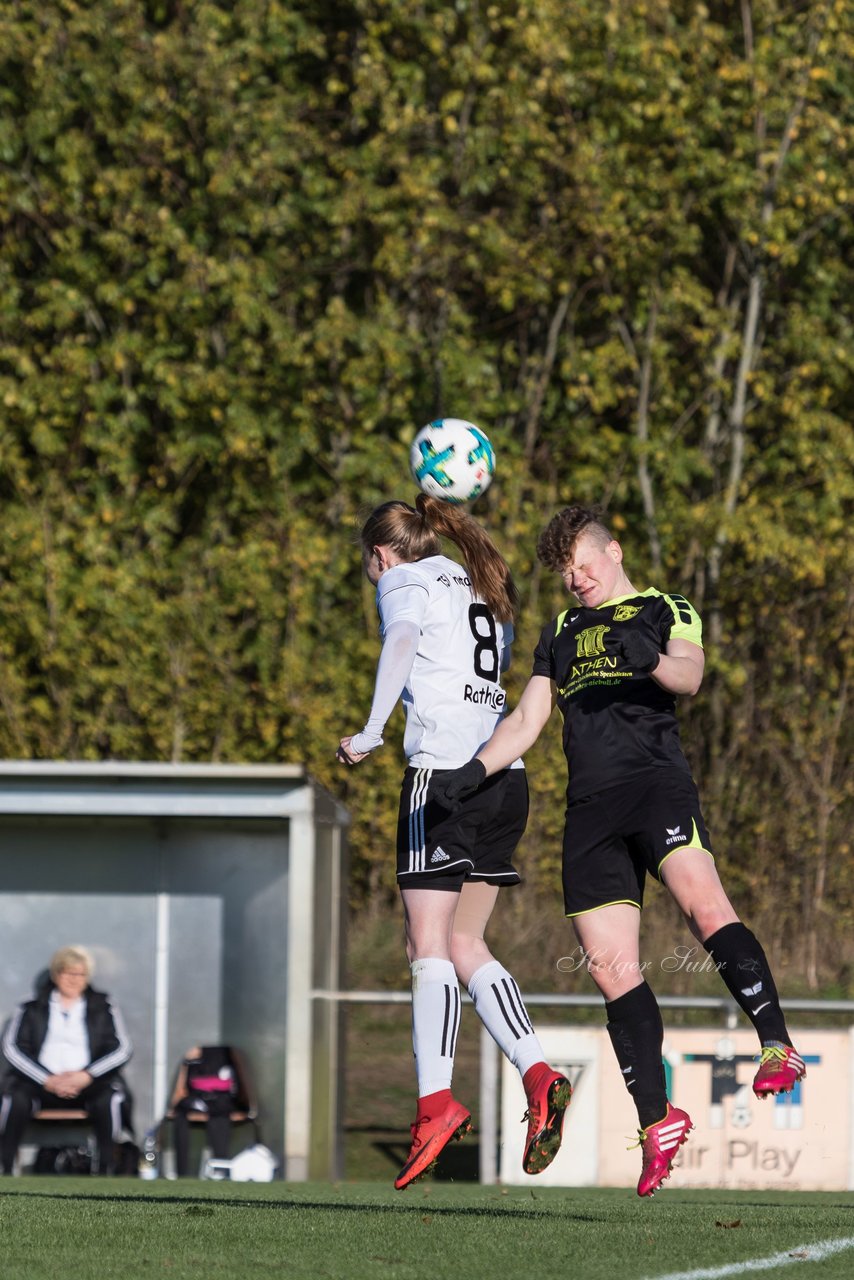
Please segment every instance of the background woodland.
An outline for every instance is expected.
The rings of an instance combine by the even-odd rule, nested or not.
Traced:
[[[704,617],[708,662],[702,693],[681,709],[683,733],[729,888],[797,989],[851,994],[854,864],[851,857],[852,510],[854,15],[851,0],[521,0],[297,0],[6,1],[0,25],[0,756],[32,759],[300,762],[352,812],[352,906],[363,920],[383,918],[394,898],[392,853],[402,726],[397,712],[381,752],[352,772],[334,764],[336,741],[365,722],[379,643],[372,591],[361,575],[356,535],[363,512],[382,499],[415,496],[406,461],[414,430],[439,414],[471,418],[490,434],[499,460],[495,483],[473,508],[512,563],[524,598],[509,702],[518,697],[541,624],[562,607],[563,586],[535,562],[535,538],[555,510],[571,501],[604,503],[624,544],[633,581],[686,593]],[[535,946],[535,922],[560,918],[558,863],[565,772],[556,722],[528,756],[533,810],[522,857],[529,881],[504,920]]]

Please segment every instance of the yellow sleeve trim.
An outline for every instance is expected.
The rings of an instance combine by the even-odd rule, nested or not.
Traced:
[[[702,648],[702,622],[696,611],[690,603],[684,596],[677,594],[664,594],[663,598],[670,607],[674,620],[670,635],[670,639],[683,639],[695,644]]]

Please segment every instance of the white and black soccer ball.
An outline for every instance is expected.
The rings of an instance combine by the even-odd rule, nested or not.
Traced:
[[[486,434],[471,422],[454,418],[442,418],[428,423],[417,434],[411,446],[410,467],[415,481],[425,493],[452,503],[463,503],[472,501],[485,491],[492,479],[495,467],[494,451]]]

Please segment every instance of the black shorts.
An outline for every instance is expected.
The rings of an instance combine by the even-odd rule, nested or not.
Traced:
[[[460,809],[453,814],[430,798],[437,781],[453,772],[411,767],[406,768],[402,784],[397,835],[397,877],[400,888],[429,888],[459,891],[467,880],[503,885],[519,884],[522,878],[510,862],[525,829],[528,812],[528,785],[524,768],[506,769],[488,778],[474,794],[463,801]]]
[[[688,772],[662,767],[630,778],[625,783],[572,803],[567,807],[563,851],[563,884],[566,915],[574,916],[616,903],[628,903],[641,908],[647,871],[658,880],[664,861],[681,848],[700,848],[711,854],[711,843],[701,811],[697,789]]]

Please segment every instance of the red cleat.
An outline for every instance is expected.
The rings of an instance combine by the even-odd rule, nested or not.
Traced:
[[[682,1144],[686,1142],[693,1125],[688,1114],[668,1103],[665,1117],[660,1121],[639,1132],[639,1144],[642,1149],[642,1171],[637,1190],[639,1197],[652,1196],[670,1174],[673,1162]]]
[[[539,1174],[550,1165],[560,1148],[565,1114],[572,1098],[572,1086],[564,1076],[556,1072],[544,1073],[528,1097],[528,1108],[522,1120],[528,1120],[527,1138],[522,1163],[524,1172],[530,1175]]]
[[[792,1047],[779,1042],[773,1042],[763,1046],[760,1055],[760,1065],[753,1082],[753,1091],[757,1098],[762,1099],[772,1095],[791,1092],[797,1082],[805,1078],[806,1072],[804,1061]]]
[[[471,1129],[471,1114],[463,1105],[452,1098],[437,1118],[425,1117],[411,1125],[412,1143],[408,1160],[395,1179],[394,1187],[400,1191],[429,1171],[439,1155],[450,1141],[460,1138]]]

